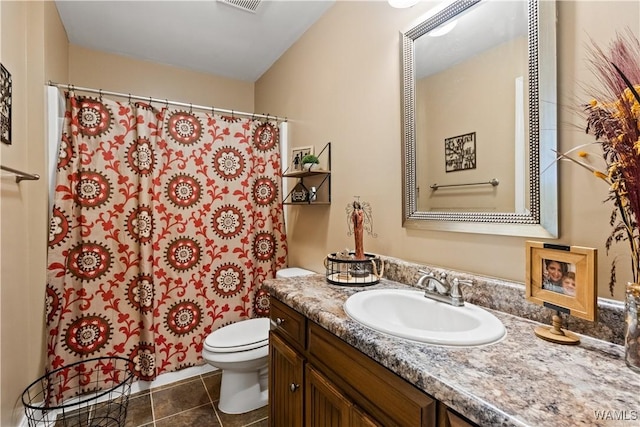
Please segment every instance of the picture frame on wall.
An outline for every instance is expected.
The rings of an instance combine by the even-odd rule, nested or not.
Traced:
[[[0,140],[6,144],[11,144],[11,121],[12,99],[12,82],[11,75],[4,65],[0,64]]]
[[[444,139],[445,149],[445,172],[449,172],[472,169],[476,169],[476,133],[473,132]]]
[[[303,169],[302,164],[302,160],[306,155],[310,154],[314,154],[314,146],[308,146],[306,147],[297,147],[292,149],[290,170],[295,171],[302,171]]]
[[[597,265],[597,250],[593,248],[552,244],[542,242],[526,241],[526,289],[525,296],[528,301],[590,321],[596,321],[597,294],[596,289]]]

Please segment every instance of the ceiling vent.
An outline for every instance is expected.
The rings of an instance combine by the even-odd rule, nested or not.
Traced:
[[[217,0],[220,2],[240,9],[248,12],[255,13],[259,6],[262,2],[262,0]]]

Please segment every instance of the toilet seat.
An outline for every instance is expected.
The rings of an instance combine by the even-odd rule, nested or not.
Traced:
[[[268,345],[268,337],[270,326],[270,318],[255,318],[237,322],[218,329],[207,336],[204,343],[204,348],[210,352],[223,353],[230,353],[243,351],[247,351],[266,346]]]

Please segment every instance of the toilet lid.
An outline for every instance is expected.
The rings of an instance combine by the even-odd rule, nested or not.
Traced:
[[[270,318],[255,318],[237,322],[221,328],[208,335],[205,341],[205,346],[212,351],[225,353],[229,352],[246,351],[268,345],[268,337],[270,326]]]

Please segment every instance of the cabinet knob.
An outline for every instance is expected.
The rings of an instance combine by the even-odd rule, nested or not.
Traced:
[[[285,322],[285,319],[279,318],[280,317],[276,318],[276,323],[279,327],[280,326]]]
[[[300,386],[299,384],[292,383],[291,382],[290,387],[291,392],[295,392]]]

